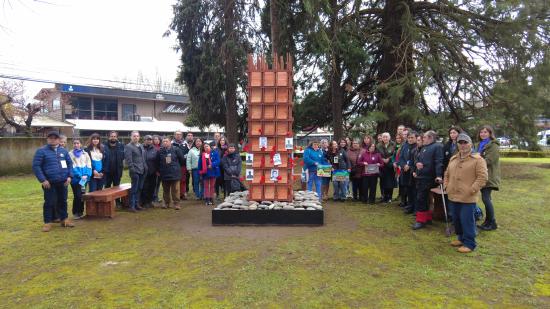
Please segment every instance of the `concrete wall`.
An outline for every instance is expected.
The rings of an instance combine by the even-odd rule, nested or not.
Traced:
[[[40,138],[12,137],[14,138],[0,138],[0,176],[23,174],[32,174],[32,160],[36,149],[46,144],[46,138]]]
[[[10,137],[6,138],[0,137],[0,176],[6,176],[28,174],[32,174],[32,161],[35,153],[38,148],[46,145],[46,138]],[[67,146],[69,152],[72,148],[72,138],[68,137]],[[129,138],[125,137],[119,137],[119,141],[125,144],[129,142]],[[88,137],[84,137],[81,139],[84,146],[87,143]],[[106,140],[102,138],[102,143]]]

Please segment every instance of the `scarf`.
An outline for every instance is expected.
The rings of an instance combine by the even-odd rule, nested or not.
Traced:
[[[81,149],[73,149],[73,153],[76,158],[79,158],[82,154],[83,150]]]
[[[223,153],[223,156],[227,156],[228,154],[228,145],[226,144],[224,145],[223,145],[219,148],[221,149],[221,153]]]
[[[488,139],[485,139],[480,142],[478,152],[481,153],[483,152],[485,146],[490,142],[490,138],[486,138]]]
[[[200,174],[206,174],[208,169],[207,159],[211,161],[211,151],[208,152],[202,152],[201,155],[202,166],[201,167]],[[207,157],[208,155],[208,159]]]
[[[451,142],[450,149],[450,155],[453,155],[457,149],[457,145],[456,142]]]

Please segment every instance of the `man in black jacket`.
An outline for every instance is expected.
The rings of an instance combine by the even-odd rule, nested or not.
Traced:
[[[423,140],[423,145],[418,155],[418,160],[413,171],[413,175],[416,180],[417,197],[416,202],[416,221],[412,228],[415,230],[424,228],[427,223],[431,222],[432,218],[432,213],[429,209],[429,193],[431,189],[436,186],[436,183],[442,183],[443,173],[443,148],[441,144],[435,142],[437,137],[436,131],[431,130],[424,133]]]
[[[169,138],[164,138],[162,142],[162,146],[159,151],[158,162],[159,170],[163,188],[163,197],[164,203],[162,208],[170,208],[172,205],[176,210],[180,210],[180,195],[179,191],[180,187],[180,180],[184,179],[181,173],[181,167],[185,165],[185,159],[181,150],[171,142]]]
[[[147,166],[147,172],[144,180],[143,189],[141,192],[141,199],[142,205],[146,208],[153,208],[153,197],[155,189],[156,181],[158,170],[158,151],[153,145],[153,139],[151,135],[146,135],[144,139],[145,158]]]
[[[229,144],[228,149],[228,155],[222,158],[222,166],[224,170],[224,179],[227,193],[229,194],[236,191],[239,191],[241,187],[240,179],[240,175],[242,167],[242,160],[239,154],[236,150],[235,144]]]
[[[108,188],[112,186],[116,186],[120,185],[120,183],[123,171],[124,149],[124,145],[118,141],[118,133],[115,131],[111,131],[109,134],[109,139],[104,145],[104,149],[109,159],[108,166],[104,167],[105,175],[105,188]]]
[[[407,142],[402,146],[399,158],[398,164],[401,169],[400,180],[400,186],[403,186],[403,190],[401,198],[402,202],[404,206],[404,212],[407,214],[412,214],[415,210],[416,189],[415,187],[412,175],[412,171],[414,164],[414,154],[416,151],[416,146],[417,133],[413,131],[408,133]]]
[[[189,146],[183,138],[183,132],[178,130],[174,134],[174,139],[171,143],[172,146],[178,148],[185,159],[190,148]],[[186,195],[188,188],[187,182],[189,178],[185,163],[180,166],[181,170],[181,178],[179,184],[180,188],[179,189],[179,198],[182,200],[186,200]]]

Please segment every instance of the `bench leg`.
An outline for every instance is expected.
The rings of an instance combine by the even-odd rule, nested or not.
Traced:
[[[130,204],[129,195],[127,195],[121,198],[122,202],[122,206],[125,208],[129,208],[130,206]]]
[[[92,217],[108,217],[113,218],[115,215],[116,207],[116,203],[115,201],[105,202],[97,202],[92,200],[88,200],[86,203],[86,215]]]
[[[94,200],[87,200],[86,203],[86,216],[96,216],[98,215],[97,210],[97,206]]]

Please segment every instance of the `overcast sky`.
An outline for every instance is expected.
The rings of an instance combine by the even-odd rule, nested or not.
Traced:
[[[120,80],[124,78],[134,81],[141,71],[145,77],[152,79],[158,74],[166,81],[173,81],[176,77],[179,59],[173,48],[175,41],[174,37],[162,38],[163,33],[168,29],[173,14],[172,7],[176,0],[157,0],[153,1],[139,0],[50,0],[43,1],[22,0],[0,0],[2,4],[0,16],[0,75],[14,75],[62,82],[106,85],[110,83],[101,80]],[[29,95],[33,96],[39,88],[52,85],[27,83]]]

